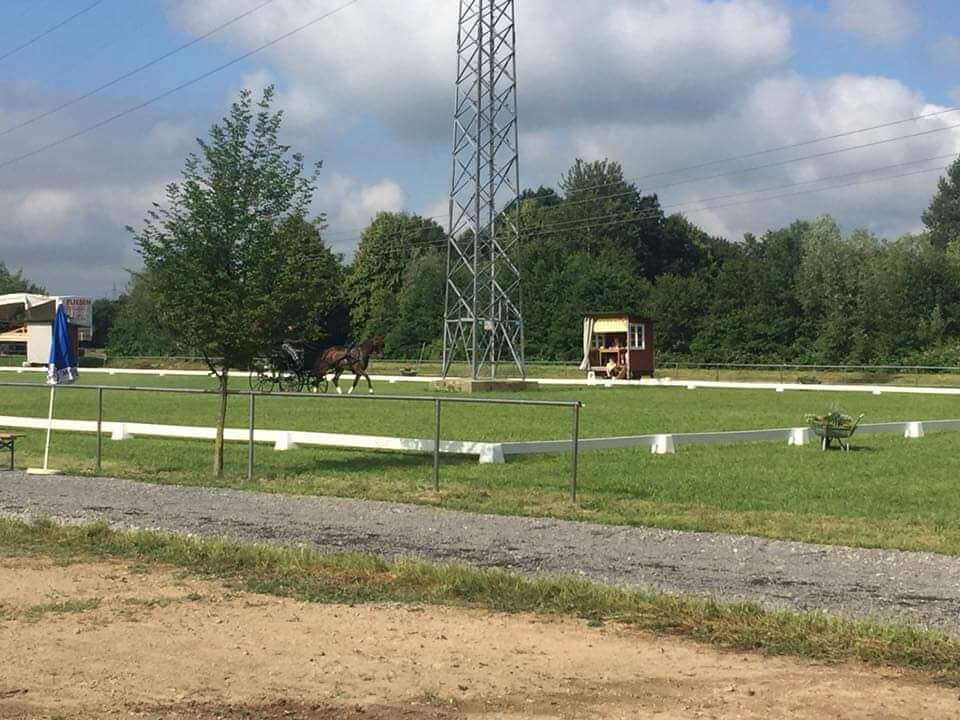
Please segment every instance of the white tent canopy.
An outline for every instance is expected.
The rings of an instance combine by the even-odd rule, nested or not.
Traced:
[[[21,319],[27,322],[52,322],[56,309],[57,298],[48,296],[26,293],[14,293],[10,294],[0,295],[0,322]]]

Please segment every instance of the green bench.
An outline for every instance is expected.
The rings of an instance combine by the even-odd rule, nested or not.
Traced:
[[[14,470],[15,450],[15,444],[16,440],[25,437],[23,434],[13,433],[4,431],[0,431],[0,450],[9,450],[9,455],[10,459],[9,464],[9,470]]]

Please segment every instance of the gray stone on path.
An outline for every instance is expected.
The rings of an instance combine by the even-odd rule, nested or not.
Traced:
[[[831,546],[723,534],[672,531],[535,518],[484,515],[399,504],[348,499],[264,494],[232,490],[159,485],[107,478],[28,476],[20,472],[0,472],[0,515],[50,516],[67,521],[104,520],[118,527],[151,528],[244,540],[311,544],[324,551],[361,551],[391,556],[403,555],[510,569],[529,575],[573,574],[616,585],[648,587],[727,600],[750,599],[772,608],[819,609],[847,616],[889,619],[940,629],[960,638],[960,558],[934,554]]]

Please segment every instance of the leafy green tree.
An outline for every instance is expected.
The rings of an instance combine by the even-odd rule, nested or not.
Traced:
[[[930,232],[930,241],[936,248],[944,249],[953,242],[960,242],[960,158],[948,168],[946,177],[941,177],[938,184],[938,190],[922,217],[923,222]]]
[[[10,271],[4,262],[0,259],[0,294],[16,293],[21,292],[40,294],[45,294],[45,289],[24,277],[22,270]]]
[[[293,318],[298,331],[322,337],[325,329],[319,325],[329,298],[317,282],[329,269],[329,256],[318,233],[306,231],[307,215],[315,189],[319,165],[305,175],[303,158],[277,140],[283,113],[270,110],[275,91],[269,86],[256,106],[249,91],[244,91],[221,122],[211,127],[208,140],[198,140],[199,152],[188,155],[180,181],[168,186],[165,206],[154,205],[139,231],[132,230],[155,294],[157,318],[164,327],[175,328],[178,345],[204,357],[211,372],[218,378],[220,392],[213,469],[218,477],[223,475],[223,435],[228,399],[229,368],[249,368],[255,356],[289,336]]]
[[[439,347],[443,329],[442,309],[444,301],[446,270],[445,254],[437,251],[419,255],[407,269],[404,284],[397,297],[396,316],[385,338],[385,344],[393,356],[409,358],[418,357],[423,344],[429,345],[432,351]]]
[[[108,335],[115,321],[121,305],[121,299],[99,298],[94,300],[92,305],[93,319],[92,337],[90,341],[91,347],[102,348],[106,347]]]
[[[588,162],[578,159],[561,178],[560,185],[564,200],[545,222],[543,232],[557,233],[566,238],[571,250],[581,250],[592,255],[628,255],[633,271],[650,279],[656,275],[658,262],[658,250],[663,244],[663,229],[664,217],[656,196],[642,196],[636,186],[625,181],[621,164],[607,160]]]
[[[121,294],[116,303],[116,317],[107,332],[105,345],[108,356],[132,357],[141,356],[162,356],[174,354],[178,347],[175,328],[164,325],[157,313],[157,299],[150,274],[145,272],[132,274],[125,292]],[[95,310],[94,316],[96,321],[97,315]]]
[[[811,223],[803,238],[803,254],[797,277],[797,291],[803,312],[810,318],[815,337],[813,349],[819,359],[828,362],[864,362],[871,358],[872,352],[869,327],[872,323],[864,299],[869,286],[870,267],[875,262],[879,247],[876,238],[863,231],[854,232],[846,241],[842,236],[839,226],[831,217],[825,216]]]
[[[380,212],[363,233],[346,278],[346,297],[350,306],[352,325],[357,335],[378,332],[388,335],[397,321],[397,302],[410,268],[419,257],[432,253],[441,248],[446,237],[444,230],[433,220],[403,212]],[[438,316],[442,314],[442,301],[434,310]],[[392,346],[388,343],[386,351],[394,353]]]
[[[655,333],[655,347],[659,353],[674,356],[690,356],[691,345],[700,333],[712,300],[712,288],[714,279],[711,273],[705,270],[688,276],[667,274],[657,278],[650,297],[649,313],[657,322]]]

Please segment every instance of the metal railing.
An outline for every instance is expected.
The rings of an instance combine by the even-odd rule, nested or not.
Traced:
[[[429,403],[434,404],[432,456],[432,488],[436,493],[440,489],[440,458],[441,410],[443,404],[496,405],[566,408],[571,410],[571,434],[570,438],[571,456],[569,490],[571,501],[576,501],[580,428],[580,413],[583,403],[579,401],[530,400],[502,398],[485,398],[446,396],[429,397],[398,395],[348,395],[286,392],[268,392],[228,390],[227,396],[248,397],[248,433],[247,480],[252,481],[254,473],[254,438],[257,397],[279,397],[334,402],[396,402]],[[113,393],[134,392],[164,394],[202,395],[219,397],[222,393],[218,390],[206,389],[71,384],[56,386],[58,390],[85,391],[95,391],[97,404],[95,472],[102,472],[102,435],[104,396],[107,391]],[[49,390],[51,386],[38,383],[0,382],[0,387],[45,389]]]

